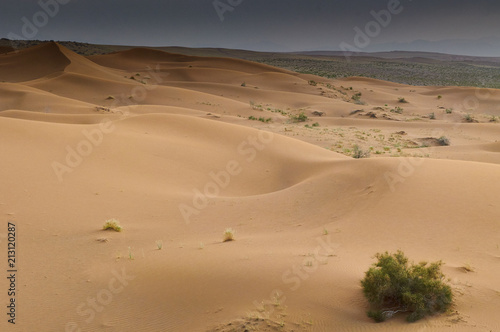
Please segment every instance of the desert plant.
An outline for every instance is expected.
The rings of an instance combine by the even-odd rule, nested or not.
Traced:
[[[161,250],[163,246],[163,241],[159,240],[157,240],[156,243],[158,250]]]
[[[401,103],[408,103],[408,102],[404,97],[400,97],[399,99],[398,97],[398,101]]]
[[[390,110],[390,112],[401,114],[403,113],[404,109],[402,107],[396,106],[395,108]]]
[[[223,236],[223,242],[233,241],[234,239],[234,230],[232,228],[228,228],[224,231]]]
[[[246,82],[242,82],[241,85],[242,87],[246,87]]]
[[[436,119],[435,113],[433,112],[429,114],[429,119],[434,120]]]
[[[120,232],[122,231],[122,227],[120,225],[118,220],[114,219],[108,219],[110,220],[106,220],[104,225],[103,226],[103,230],[107,230],[110,229]]]
[[[309,80],[308,83],[308,84],[312,86],[316,86],[317,84],[317,82],[313,80]]]
[[[450,142],[448,138],[444,136],[442,136],[438,138],[438,140],[439,144],[445,146],[449,146],[450,144]]]
[[[290,115],[291,120],[294,122],[304,122],[308,120],[308,119],[307,115],[303,112],[302,112],[297,115]]]
[[[131,247],[128,247],[129,257],[130,260],[133,260],[134,258],[134,256],[133,256]]]
[[[442,99],[442,95],[438,95],[437,98],[438,99]]]
[[[360,92],[358,92],[351,97],[351,98],[354,102],[355,104],[359,105],[363,105],[366,103],[362,101],[361,100],[362,93]]]
[[[475,270],[470,263],[465,263],[462,267],[462,269],[466,272],[474,272]]]
[[[446,114],[450,114],[454,111],[453,110],[452,108],[448,108],[445,110]]]
[[[472,115],[468,113],[464,116],[464,121],[469,122],[474,122],[475,120],[473,116],[474,115]]]
[[[365,158],[369,156],[370,152],[368,151],[364,151],[357,145],[356,144],[353,148],[353,158],[358,159]]]
[[[429,265],[425,262],[408,265],[408,259],[401,250],[394,254],[378,253],[375,257],[379,260],[365,273],[365,277],[361,282],[364,294],[373,308],[367,314],[377,322],[383,321],[399,312],[408,312],[407,321],[412,322],[422,318],[426,315],[430,315],[440,312],[445,312],[450,306],[452,302],[452,289],[443,282],[444,277],[440,269],[442,262],[434,262]]]

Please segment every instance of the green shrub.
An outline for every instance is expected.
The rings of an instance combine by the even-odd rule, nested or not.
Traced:
[[[303,112],[299,113],[301,114],[295,115],[291,115],[290,117],[293,122],[304,122],[308,120],[308,119],[307,115]]]
[[[399,99],[398,97],[398,101],[401,103],[408,103],[408,102],[404,97],[400,97]]]
[[[365,274],[365,278],[361,282],[364,294],[373,308],[366,314],[377,322],[384,321],[399,312],[408,312],[407,321],[413,322],[422,318],[426,315],[430,315],[440,312],[445,312],[450,306],[452,302],[452,292],[450,287],[443,282],[444,277],[440,269],[442,262],[434,262],[429,265],[425,262],[409,265],[408,260],[401,250],[394,254],[385,253],[376,255],[378,262],[373,264]]]

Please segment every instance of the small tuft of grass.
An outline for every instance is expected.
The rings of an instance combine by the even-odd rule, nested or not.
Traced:
[[[114,219],[108,219],[110,220],[106,220],[105,224],[103,226],[103,230],[106,230],[110,229],[120,232],[123,230],[118,220]]]
[[[453,110],[452,108],[448,108],[445,110],[446,114],[450,114],[454,111]]]
[[[402,114],[404,110],[402,107],[396,106],[395,108],[390,110],[390,112],[400,114]]]
[[[400,97],[399,99],[398,97],[398,101],[401,103],[408,103],[408,102],[404,97]]]
[[[470,263],[467,263],[463,265],[462,268],[465,272],[474,272],[475,270],[471,265]]]
[[[158,250],[161,250],[163,246],[163,241],[161,240],[157,240],[156,243]]]
[[[435,113],[433,112],[429,114],[429,119],[434,120],[436,119]]]
[[[464,121],[467,122],[471,123],[474,122],[475,122],[475,120],[474,116],[468,113],[464,116]]]
[[[317,82],[313,80],[309,80],[311,81],[308,81],[308,84],[312,86],[317,86]]]
[[[442,95],[438,95],[437,98],[438,100],[442,99]]]
[[[242,87],[246,87],[246,82],[242,82],[241,85]]]
[[[223,242],[233,241],[234,239],[234,230],[232,228],[228,228],[224,231],[223,236]]]
[[[132,253],[131,247],[128,247],[129,257],[130,260],[133,260],[134,258],[133,254]]]

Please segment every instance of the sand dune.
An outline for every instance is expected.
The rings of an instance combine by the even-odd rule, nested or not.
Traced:
[[[496,90],[478,90],[490,93],[471,111],[477,122],[463,122],[468,109],[456,108],[449,114],[446,109],[477,96],[475,88],[413,87],[361,78],[327,80],[239,60],[182,56],[143,48],[101,56],[84,58],[52,43],[0,57],[0,94],[1,170],[0,213],[18,226],[19,287],[17,328],[21,331],[329,331],[499,331],[496,309],[500,306],[499,288],[500,228],[500,146],[498,141],[500,124],[493,121],[500,113],[494,106],[500,95]],[[374,324],[366,315],[367,306],[359,282],[377,252],[402,249],[414,261],[441,261],[455,295],[454,311],[409,324],[400,315],[383,324]],[[122,233],[101,230],[105,220],[116,217],[124,228]],[[355,145],[371,152],[370,157],[358,160],[351,157]],[[224,229],[233,228],[236,241],[221,242]],[[423,144],[447,137],[449,145]],[[308,117],[305,122],[296,122],[301,112]],[[398,106],[404,109],[401,113],[390,111]]]
[[[14,51],[15,49],[13,47],[7,46],[0,46],[0,54],[8,53]]]

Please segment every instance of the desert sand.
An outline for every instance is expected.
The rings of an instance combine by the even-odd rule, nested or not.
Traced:
[[[16,224],[17,248],[16,325],[9,324],[5,312],[0,323],[1,331],[500,331],[500,282],[500,123],[500,90],[457,87],[416,87],[357,77],[335,80],[302,74],[242,60],[188,56],[141,48],[99,56],[83,57],[53,42],[28,49],[0,54],[0,214],[2,219],[0,260],[7,271],[7,222]],[[400,250],[414,261],[444,261],[443,270],[456,296],[452,311],[408,324],[401,315],[378,325],[365,315],[368,307],[359,284],[377,252]],[[101,230],[106,219],[118,219],[124,231]],[[354,144],[371,153],[369,158],[352,159]],[[9,283],[4,276],[0,283],[4,313]],[[234,241],[222,242],[225,229],[234,229]],[[292,120],[302,113],[308,118],[304,123]]]

